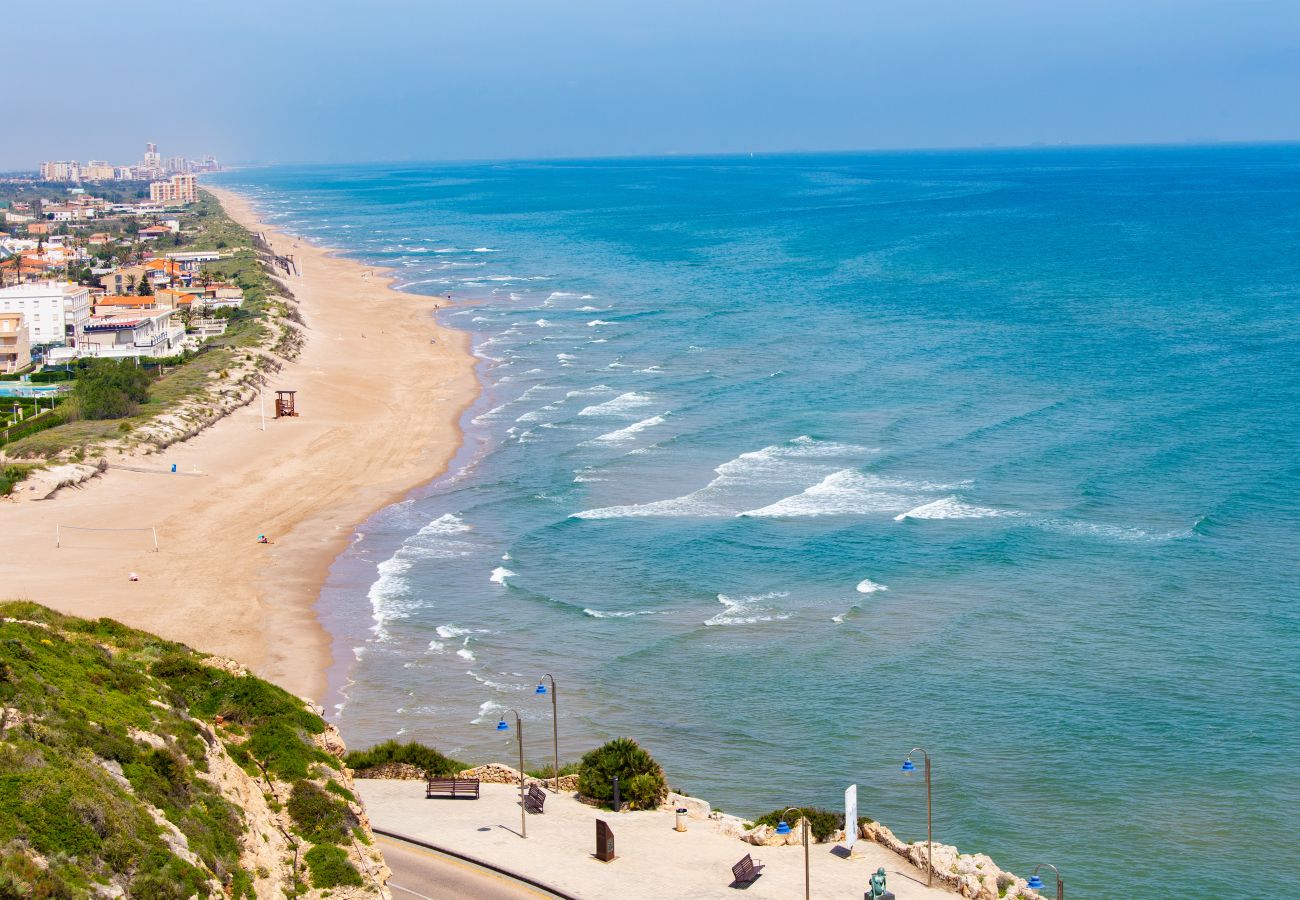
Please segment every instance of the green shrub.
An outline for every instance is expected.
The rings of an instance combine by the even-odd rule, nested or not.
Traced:
[[[359,772],[387,763],[402,763],[416,766],[424,771],[429,777],[451,777],[468,767],[465,763],[445,756],[435,749],[415,742],[400,744],[393,739],[364,750],[349,752],[344,760],[348,767]]]
[[[306,853],[305,858],[310,870],[312,885],[316,888],[331,888],[341,886],[361,886],[363,882],[360,874],[348,859],[346,853],[338,847],[326,845],[314,847]]]
[[[667,783],[663,770],[653,757],[630,738],[618,738],[584,755],[579,767],[579,790],[582,795],[598,800],[607,805],[613,801],[613,777],[619,777],[621,798],[626,800],[631,809],[653,809],[663,801],[667,793]]]
[[[814,807],[791,810],[785,820],[794,829],[797,825],[800,817],[806,818],[810,824],[813,837],[819,841],[824,841],[836,832],[844,828],[845,817],[843,813]],[[776,810],[754,820],[754,824],[775,827],[782,818],[782,810]],[[872,822],[874,820],[861,815],[858,820],[859,825]]]
[[[133,362],[125,360],[94,360],[79,374],[73,389],[74,406],[82,417],[89,419],[119,419],[134,414],[141,403],[147,401],[150,376]]]
[[[555,768],[553,763],[534,770],[527,770],[526,774],[537,779],[551,779],[555,777],[554,768]],[[561,777],[578,773],[580,767],[578,763],[574,762],[562,764],[559,771]]]
[[[327,792],[311,782],[301,780],[294,783],[287,808],[290,816],[302,835],[314,844],[339,843],[345,840],[354,822],[350,811],[343,802],[330,796]]]

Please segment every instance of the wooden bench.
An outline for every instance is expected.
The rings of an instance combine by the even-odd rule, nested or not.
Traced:
[[[763,870],[764,866],[748,854],[732,867],[733,877],[733,884],[749,884],[756,880]]]
[[[528,789],[524,802],[526,810],[531,813],[542,814],[546,795],[544,790],[533,784]]]
[[[438,797],[463,798],[479,799],[480,793],[480,779],[431,778],[427,780],[426,791],[426,799]]]

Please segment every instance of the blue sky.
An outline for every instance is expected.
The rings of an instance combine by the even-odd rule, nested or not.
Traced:
[[[165,154],[213,152],[228,161],[356,161],[1020,145],[1300,139],[1300,4],[1297,0],[751,0],[624,2],[617,0],[369,0],[274,0],[160,4],[63,1],[54,16],[45,4],[26,2],[5,10],[3,51],[12,113],[0,116],[0,168],[32,167],[43,158],[137,160],[145,140],[159,141]]]

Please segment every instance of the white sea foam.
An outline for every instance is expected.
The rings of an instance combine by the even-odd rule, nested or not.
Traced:
[[[555,324],[544,318],[540,318],[533,323],[540,328],[545,328],[554,327]]]
[[[504,567],[497,567],[492,572],[490,578],[490,582],[504,585],[508,577],[514,577],[516,573]]]
[[[953,496],[949,496],[926,503],[895,516],[895,521],[902,521],[907,519],[924,520],[974,519],[1022,515],[1016,511],[982,507],[966,503]]]
[[[850,469],[844,469],[832,473],[816,484],[797,495],[785,498],[767,506],[744,512],[739,515],[755,517],[798,517],[840,515],[864,515],[905,511],[925,502],[924,492],[944,489],[950,486],[883,477]]]
[[[397,554],[377,565],[378,577],[368,590],[367,597],[371,605],[374,624],[371,630],[380,641],[388,639],[387,627],[390,622],[408,616],[413,608],[414,599],[411,594],[409,581],[403,576],[411,567],[411,562]]]
[[[724,606],[724,610],[703,622],[707,626],[737,625],[789,619],[789,613],[781,613],[771,607],[772,602],[789,596],[787,592],[772,592],[765,594],[735,598],[722,594],[717,595],[718,601]]]
[[[744,453],[716,467],[715,476],[707,485],[686,495],[652,502],[598,508],[574,513],[573,518],[596,519],[631,517],[705,517],[734,516],[758,495],[772,496],[774,490],[799,487],[825,477],[834,467],[823,460],[864,453],[867,448],[822,441],[802,435],[793,441]]]
[[[442,625],[435,628],[435,633],[442,639],[447,640],[471,634],[472,630],[463,628],[453,625]]]
[[[1058,532],[1121,542],[1158,543],[1190,537],[1195,533],[1192,528],[1155,532],[1137,527],[1053,519],[1037,523],[1044,527]]]
[[[429,652],[436,653],[442,653],[445,649],[445,643],[435,640],[429,642],[428,648]]]
[[[496,701],[490,700],[481,704],[479,708],[478,715],[469,723],[477,725],[481,724],[495,711],[505,711],[506,707]]]
[[[861,593],[868,594],[880,591],[888,591],[888,586],[877,583],[869,579],[864,579],[856,585],[856,590]]]
[[[468,525],[457,515],[453,513],[448,513],[441,516],[422,528],[417,534],[421,536],[434,535],[444,535],[459,534],[472,531],[472,526]]]
[[[462,646],[456,651],[456,655],[468,661],[475,661],[476,659],[475,655],[468,647],[471,638],[467,636],[464,639]]]
[[[566,398],[584,397],[597,395],[603,393],[609,393],[615,389],[603,384],[599,384],[589,388],[573,390],[566,393]]]
[[[493,248],[483,247],[473,248],[472,252],[479,253],[488,253],[501,252],[498,250]]]
[[[587,322],[587,327],[594,327],[610,325],[615,323],[604,320],[597,319]]]
[[[598,404],[586,407],[579,412],[579,416],[628,416],[634,410],[654,402],[654,398],[652,394],[633,392],[627,392],[611,400]]]
[[[624,443],[633,439],[636,435],[645,430],[663,423],[665,418],[657,415],[638,422],[625,428],[601,435],[583,443],[590,444],[615,444]]]
[[[609,618],[626,618],[649,615],[656,615],[655,611],[648,610],[632,611],[605,611],[588,608],[584,608],[583,611],[587,616],[598,619]]]
[[[585,312],[595,312],[602,311],[597,307],[588,305],[586,306],[579,307],[574,311]]]

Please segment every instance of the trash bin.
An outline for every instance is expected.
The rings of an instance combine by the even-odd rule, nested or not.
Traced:
[[[684,807],[679,807],[675,809],[676,817],[676,822],[674,830],[678,832],[683,832],[687,831],[686,820],[688,810]]]

